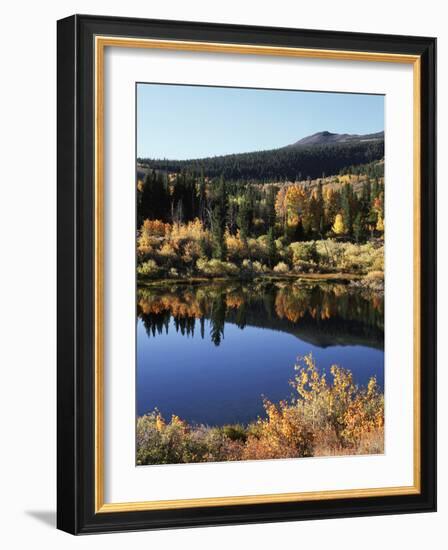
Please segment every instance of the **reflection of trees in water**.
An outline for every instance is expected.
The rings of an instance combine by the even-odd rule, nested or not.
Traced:
[[[171,312],[168,310],[163,310],[165,311],[150,313],[140,314],[139,316],[142,320],[144,326],[148,335],[155,336],[157,332],[158,334],[162,334],[164,329],[168,334],[169,323],[171,316]]]
[[[193,317],[180,317],[178,316],[174,318],[174,322],[176,330],[176,333],[180,331],[182,335],[194,336],[195,325],[196,319]]]
[[[210,337],[215,345],[219,346],[224,337],[225,322],[230,322],[243,329],[247,326],[261,327],[288,332],[321,346],[339,343],[357,343],[383,347],[384,308],[382,296],[352,288],[341,284],[309,284],[269,283],[246,285],[239,283],[227,284],[181,285],[138,289],[137,312],[144,325],[148,336],[169,332],[169,321],[172,317],[176,331],[187,336],[194,336],[197,320],[199,324],[201,338],[205,338],[205,318],[210,321]]]
[[[286,319],[295,324],[308,315],[318,323],[337,317],[342,319],[359,320],[365,323],[377,326],[382,326],[383,316],[383,305],[377,300],[363,298],[358,292],[344,290],[341,284],[327,291],[317,286],[313,288],[295,288],[281,289],[275,296],[275,309],[277,317]]]
[[[203,295],[199,293],[197,297],[190,291],[185,290],[184,292],[177,290],[174,294],[170,292],[164,295],[148,293],[139,293],[138,314],[142,321],[148,336],[155,336],[164,332],[168,333],[170,319],[173,318],[175,331],[187,336],[194,336],[197,321],[198,319],[201,337],[205,338],[205,319],[208,318],[210,322],[210,336],[213,343],[218,347],[224,337],[224,330],[227,308],[226,293],[223,288],[218,292],[214,292],[211,301],[207,301]],[[244,329],[245,322],[241,315],[237,325]],[[244,303],[242,301],[240,310],[242,314],[244,310]]]
[[[211,338],[214,344],[218,347],[221,341],[224,337],[224,329],[226,313],[226,306],[225,295],[223,291],[213,300],[212,305],[209,316],[211,328],[210,333]]]

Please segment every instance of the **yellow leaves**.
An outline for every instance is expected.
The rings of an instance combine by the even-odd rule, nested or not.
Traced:
[[[331,366],[330,371],[333,379],[331,384],[326,380],[325,373],[320,375],[313,358],[310,354],[303,358],[302,363],[295,367],[297,373],[291,384],[299,396],[298,406],[304,418],[308,418],[314,430],[324,430],[331,426],[341,447],[351,446],[356,447],[362,439],[383,426],[384,422],[384,399],[379,390],[375,377],[370,378],[367,388],[359,388],[354,384],[352,372],[335,365]]]
[[[305,191],[304,186],[296,183],[296,184],[282,186],[276,195],[275,208],[277,214],[288,226],[293,227],[297,225],[307,200],[307,195]]]
[[[370,397],[374,396],[378,394],[378,388],[376,378],[375,376],[370,378],[367,388],[367,395]]]
[[[171,426],[175,426],[183,428],[185,428],[187,427],[187,423],[184,421],[180,419],[180,417],[174,414],[173,414],[170,422]]]
[[[285,186],[282,186],[279,190],[277,194],[275,204],[275,208],[277,215],[282,219],[285,215],[287,207],[286,196],[286,190]]]
[[[376,230],[379,231],[383,232],[384,230],[384,219],[380,216],[382,215],[378,214],[378,218],[376,226]]]
[[[288,187],[286,193],[286,199],[287,207],[292,210],[299,210],[300,207],[303,206],[303,203],[306,198],[306,194],[304,189],[302,185],[295,184]]]
[[[356,389],[353,383],[353,376],[351,372],[336,365],[331,365],[330,371],[333,376],[333,386],[336,392],[342,394],[340,395],[354,392]]]
[[[175,240],[188,239],[199,240],[207,237],[208,232],[204,229],[201,221],[197,218],[185,224],[177,223],[173,224],[171,232],[171,239]]]
[[[186,433],[188,430],[188,424],[184,421],[178,416],[174,414],[171,416],[171,420],[168,422],[166,422],[161,413],[156,410],[156,411],[152,416],[156,429],[159,433],[163,433],[170,429],[179,430]],[[151,418],[150,414],[147,418]]]
[[[243,451],[243,459],[257,459],[284,458],[302,456],[312,456],[313,444],[313,433],[306,424],[296,408],[289,406],[287,402],[283,401],[276,405],[266,400],[265,399],[264,406],[267,417],[265,420],[259,419],[257,423],[257,434],[249,436]]]
[[[177,252],[176,248],[172,242],[165,242],[162,246],[159,251],[159,255],[163,258],[164,261],[167,261],[169,259],[173,260],[176,258]]]
[[[344,224],[342,215],[340,213],[336,215],[334,223],[332,227],[332,231],[337,235],[341,235],[345,233],[346,229]]]
[[[141,229],[142,233],[145,233],[150,236],[155,236],[164,237],[170,230],[170,224],[164,222],[160,220],[152,220],[146,219],[143,224]]]
[[[159,414],[161,413],[157,414],[155,422],[157,431],[161,432],[164,428],[165,428],[166,424],[161,414]]]
[[[307,195],[302,185],[295,184],[287,187],[285,198],[287,214],[287,222],[289,226],[293,227],[297,225],[299,221],[306,204],[307,199]]]
[[[153,251],[154,247],[157,247],[160,243],[170,232],[170,224],[162,222],[161,220],[149,220],[145,220],[140,229],[140,233],[137,242],[138,251],[143,254],[148,254]]]
[[[247,241],[246,244],[240,236],[240,231],[238,230],[236,235],[233,235],[226,231],[225,236],[226,245],[230,259],[241,259],[246,255],[247,251]]]

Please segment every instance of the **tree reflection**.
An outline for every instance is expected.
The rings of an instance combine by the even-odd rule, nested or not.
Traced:
[[[378,347],[383,347],[384,300],[381,294],[340,284],[257,283],[246,284],[237,282],[229,284],[172,285],[137,289],[137,315],[141,319],[147,334],[153,337],[168,332],[171,327],[183,336],[194,338],[197,320],[201,338],[205,338],[207,320],[210,325],[210,339],[218,347],[224,338],[225,324],[232,323],[243,329],[247,326],[261,327],[288,332],[321,346],[330,345],[329,340],[340,344],[361,343]]]
[[[218,347],[224,337],[224,329],[226,313],[226,305],[225,296],[224,292],[218,294],[213,301],[209,317],[210,317],[210,333],[212,341]]]

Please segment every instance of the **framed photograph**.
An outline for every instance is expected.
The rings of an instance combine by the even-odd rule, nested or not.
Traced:
[[[429,38],[75,15],[58,23],[58,527],[72,534],[433,511],[436,506],[436,410],[435,60],[436,40]]]

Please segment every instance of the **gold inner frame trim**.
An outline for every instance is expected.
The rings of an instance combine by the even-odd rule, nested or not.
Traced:
[[[421,99],[420,95],[421,77],[421,56],[387,53],[263,46],[206,42],[126,38],[110,36],[96,36],[94,45],[95,65],[95,259],[95,348],[94,373],[95,419],[94,432],[95,464],[94,469],[95,485],[94,508],[96,513],[104,513],[252,504],[291,502],[419,494],[421,490],[421,478],[420,405],[421,399],[420,378],[421,372],[420,337],[420,287],[421,253],[420,217],[421,201],[421,125]],[[153,501],[104,503],[104,51],[106,47],[138,48],[232,54],[276,56],[338,60],[413,64],[413,164],[414,236],[413,294],[414,300],[413,407],[413,457],[414,461],[413,476],[413,485],[406,486],[252,495]]]

